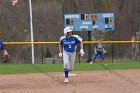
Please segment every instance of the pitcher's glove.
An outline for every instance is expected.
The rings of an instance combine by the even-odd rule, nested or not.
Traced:
[[[5,55],[3,56],[2,57],[2,63],[6,63],[7,62],[11,59],[9,55]]]

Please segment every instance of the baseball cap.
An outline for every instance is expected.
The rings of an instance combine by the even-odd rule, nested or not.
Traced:
[[[64,30],[64,34],[68,34],[66,33],[70,32],[74,30],[70,27],[65,27]]]

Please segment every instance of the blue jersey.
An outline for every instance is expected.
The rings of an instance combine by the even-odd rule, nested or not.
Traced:
[[[0,39],[0,48],[1,50],[5,50],[6,48],[2,41]]]
[[[60,39],[60,45],[62,45],[64,50],[67,52],[75,52],[77,47],[77,44],[82,42],[82,38],[77,35],[72,35],[72,37],[68,38],[66,36],[62,36]]]
[[[100,44],[97,44],[96,47],[95,47],[97,52],[103,52],[104,45]]]

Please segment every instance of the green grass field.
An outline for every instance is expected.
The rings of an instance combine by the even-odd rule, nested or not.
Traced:
[[[28,64],[1,64],[0,67],[0,74],[7,74],[22,73],[39,73],[54,72],[63,72],[63,64],[34,64],[36,65]],[[108,63],[108,65],[106,66],[103,65],[103,63],[95,63],[91,65],[88,63],[76,63],[74,69],[74,71],[88,71],[103,70],[115,70],[130,69],[140,69],[140,62],[126,62],[128,63],[124,62],[126,63],[114,62],[116,63]]]

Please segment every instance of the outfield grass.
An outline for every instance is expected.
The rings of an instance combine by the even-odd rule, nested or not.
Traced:
[[[1,64],[0,67],[0,74],[7,74],[22,73],[39,73],[54,72],[63,72],[63,64],[34,64],[36,65],[28,64],[8,64],[4,65],[6,64]],[[91,65],[88,63],[77,63],[75,64],[74,71],[88,71],[103,70],[115,70],[130,69],[140,69],[140,62],[132,62],[126,63],[122,62],[124,63],[108,63],[108,65],[106,66],[103,65],[103,63],[95,63]]]

